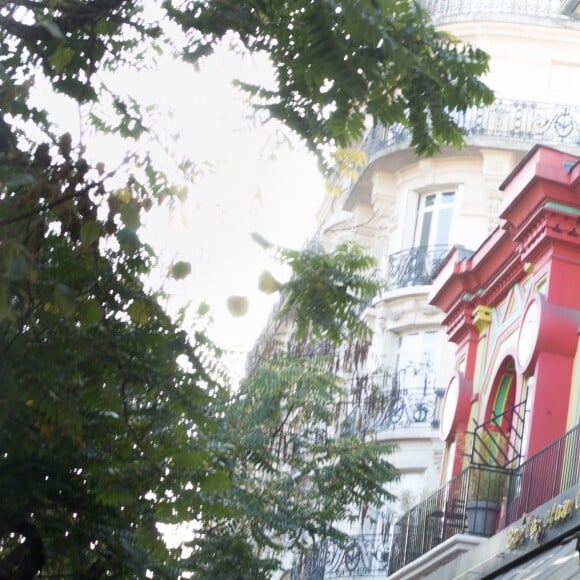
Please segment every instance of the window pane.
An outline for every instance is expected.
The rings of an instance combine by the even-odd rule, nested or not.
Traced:
[[[425,246],[429,245],[430,239],[429,241],[430,236],[432,219],[433,215],[432,212],[428,212],[423,215],[420,237],[418,243],[419,246]]]
[[[450,191],[427,195],[420,197],[419,210],[417,218],[417,226],[415,234],[415,246],[447,245],[449,241],[455,195],[454,191]]]
[[[398,368],[401,369],[415,366],[417,354],[420,348],[420,333],[413,333],[401,336],[400,341],[398,364]]]
[[[452,208],[444,208],[439,213],[439,217],[435,239],[433,242],[436,245],[446,245],[449,241],[449,236],[451,227],[452,217]]]
[[[401,336],[396,370],[400,387],[411,390],[430,390],[435,388],[436,366],[441,334],[439,330],[406,334]]]

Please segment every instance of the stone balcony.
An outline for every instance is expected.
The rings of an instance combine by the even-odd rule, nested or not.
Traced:
[[[567,18],[566,3],[559,0],[419,0],[420,5],[430,14],[433,21],[438,24],[484,17],[499,17],[502,19],[525,18]]]
[[[539,143],[560,148],[576,150],[580,148],[580,107],[559,104],[539,103],[533,101],[498,99],[488,107],[472,108],[464,113],[458,113],[453,116],[464,134],[468,145],[492,146],[520,150],[526,150]],[[410,132],[406,127],[396,124],[388,127],[380,124],[373,127],[366,136],[361,147],[370,161],[387,154],[410,147]]]

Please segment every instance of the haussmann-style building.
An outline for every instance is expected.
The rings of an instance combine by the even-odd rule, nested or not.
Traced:
[[[359,521],[344,527],[352,539],[345,548],[326,543],[293,564],[291,578],[393,578],[474,579],[488,577],[533,578],[526,565],[549,567],[578,564],[575,535],[580,516],[580,496],[577,492],[580,457],[576,432],[580,410],[577,351],[580,302],[580,197],[576,183],[580,150],[580,11],[577,0],[421,0],[436,26],[490,53],[490,71],[485,80],[497,96],[492,106],[472,109],[456,118],[466,137],[464,149],[444,148],[432,158],[419,158],[411,147],[408,131],[400,126],[373,126],[361,145],[367,163],[341,197],[328,199],[321,210],[316,243],[328,252],[344,241],[354,241],[376,258],[385,289],[363,313],[374,334],[366,367],[367,383],[347,400],[343,426],[398,445],[399,451],[390,457],[402,477],[391,490],[399,499],[377,511],[361,509]]]

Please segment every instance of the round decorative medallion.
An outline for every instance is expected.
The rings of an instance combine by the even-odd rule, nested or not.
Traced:
[[[440,428],[440,435],[443,441],[448,441],[453,439],[458,426],[462,423],[466,423],[469,417],[471,402],[472,386],[471,382],[466,381],[462,373],[458,372],[450,381],[446,391],[442,405]]]
[[[569,136],[572,132],[574,127],[574,122],[571,116],[568,112],[564,112],[557,115],[554,120],[554,128],[559,137],[565,137]]]

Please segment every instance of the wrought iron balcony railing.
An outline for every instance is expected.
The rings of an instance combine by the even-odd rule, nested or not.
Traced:
[[[489,14],[509,16],[509,15],[541,17],[562,17],[561,9],[563,4],[561,0],[418,0],[422,7],[429,12],[433,20],[438,23],[451,19],[460,20],[461,16]]]
[[[347,435],[355,433],[365,435],[382,431],[414,427],[423,428],[437,426],[438,402],[441,397],[442,391],[436,389],[436,374],[430,364],[419,364],[400,368],[395,371],[387,370],[370,374],[356,374],[350,377],[348,386],[349,398],[340,402],[336,415],[338,420],[337,431],[339,435]]]
[[[467,533],[486,536],[492,535],[501,528],[511,524],[521,517],[580,483],[580,424],[514,469],[476,465],[469,467],[408,512],[394,524],[389,563],[389,575],[418,558],[449,538],[459,533]],[[505,521],[501,521],[498,505],[505,501]],[[497,505],[492,511],[492,503]]]
[[[353,537],[344,545],[328,541],[324,542],[299,559],[293,568],[291,574],[291,580],[320,580],[333,578],[354,577],[385,576],[388,568],[390,538],[388,534],[381,535],[377,534],[372,535],[366,534]]]
[[[487,537],[495,533],[501,500],[508,493],[510,470],[483,466],[470,466],[419,504],[414,507],[395,523],[389,562],[389,575],[412,562],[449,538],[460,533],[468,533]]]
[[[416,427],[436,427],[436,412],[439,395],[434,389],[391,389],[387,391],[377,391],[370,394],[362,402],[350,401],[342,403],[342,419],[340,427],[340,434],[344,435],[352,433],[368,434],[382,431]]]
[[[387,288],[391,290],[399,288],[431,284],[435,273],[444,259],[452,248],[452,246],[444,245],[438,245],[434,246],[420,246],[403,250],[392,254],[388,258],[386,278],[387,278]]]
[[[580,424],[544,449],[521,464],[519,468],[512,473],[508,495],[506,515],[506,525],[510,524],[539,506],[574,486],[580,483]]]
[[[446,540],[461,533],[490,537],[500,529],[580,483],[580,424],[522,464],[516,470],[482,465],[471,465],[401,517],[392,527],[392,539],[388,534],[355,536],[345,546],[326,541],[299,559],[292,571],[292,580],[321,580],[325,578],[383,576],[392,574],[425,554]],[[505,522],[502,522],[500,506],[505,501]]]
[[[465,134],[467,142],[477,139],[500,140],[515,148],[528,149],[531,145],[539,142],[547,145],[580,147],[580,107],[520,100],[498,99],[488,107],[472,108],[466,112],[454,114],[454,118]],[[369,159],[380,151],[401,147],[410,144],[410,131],[401,125],[384,126],[379,124],[374,126],[367,135],[362,145],[363,150]]]

